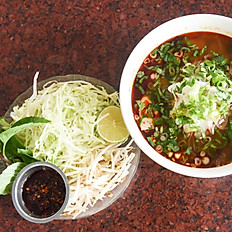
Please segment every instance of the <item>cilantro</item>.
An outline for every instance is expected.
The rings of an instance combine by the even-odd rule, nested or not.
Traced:
[[[151,54],[154,56],[157,54],[158,50],[159,49],[154,49]]]
[[[148,76],[144,74],[146,73],[143,71],[138,71],[137,75],[136,76],[139,83],[140,84],[142,84],[144,80],[148,79]]]
[[[138,71],[137,76],[138,79],[142,78],[145,74],[144,71]]]
[[[139,81],[140,84],[142,84],[144,80],[148,79],[148,76],[144,75]]]
[[[168,142],[167,147],[173,151],[174,152],[175,152],[179,151],[179,147],[177,141],[173,139],[169,139]]]
[[[188,147],[186,151],[186,154],[189,155],[191,154],[192,148],[193,147]]]
[[[175,121],[178,126],[182,126],[186,124],[191,124],[195,122],[191,119],[191,118],[184,115],[182,115],[178,117],[175,119]]]
[[[199,51],[197,50],[195,50],[193,54],[193,57],[197,57],[199,55]]]
[[[228,137],[232,143],[232,119],[230,118],[229,120],[227,133]]]
[[[158,66],[151,66],[147,69],[152,70],[153,70],[157,72],[158,74],[163,75],[164,73],[164,71]]]
[[[141,111],[146,107],[145,103],[140,100],[136,100],[136,104],[137,103],[139,108]]]
[[[185,36],[185,41],[187,44],[190,49],[191,47],[191,50],[195,50],[199,48],[195,45],[197,44],[192,44],[188,38],[186,37]]]
[[[218,56],[213,59],[215,62],[217,64],[221,66],[226,64],[227,62],[227,61],[223,55],[219,55],[221,56]]]
[[[156,124],[157,126],[162,124],[163,123],[163,119],[161,118],[162,119],[155,120],[154,122],[155,126]]]
[[[153,116],[153,104],[149,104],[147,110],[147,112],[150,118],[154,117]]]
[[[207,46],[204,46],[199,53],[199,57],[200,56],[207,50]]]

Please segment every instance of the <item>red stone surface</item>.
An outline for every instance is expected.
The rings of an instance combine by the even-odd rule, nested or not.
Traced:
[[[179,16],[196,13],[208,13],[219,14],[232,17],[232,0],[207,1],[203,0],[158,0],[154,1],[142,0],[133,0],[115,1],[111,0],[97,1],[84,0],[80,1],[60,0],[35,1],[1,0],[0,9],[0,113],[2,116],[15,98],[32,84],[32,78],[37,70],[40,71],[40,80],[56,75],[76,73],[91,76],[105,81],[118,89],[122,70],[127,58],[132,50],[143,36],[157,26],[166,21]],[[139,167],[135,177],[126,192],[111,206],[93,216],[79,220],[55,221],[45,224],[33,224],[22,219],[14,209],[10,196],[0,196],[0,232],[43,231],[94,231],[98,232],[111,231],[139,231],[143,232],[150,231],[202,231],[217,232],[232,231],[232,176],[210,179],[201,179],[186,177],[167,170],[152,161],[142,153]]]

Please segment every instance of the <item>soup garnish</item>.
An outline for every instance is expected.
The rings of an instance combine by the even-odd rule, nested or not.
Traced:
[[[169,40],[153,50],[145,59],[136,76],[132,94],[132,98],[134,117],[143,135],[153,148],[167,158],[180,164],[193,167],[212,167],[224,165],[232,162],[232,155],[230,151],[232,147],[232,79],[232,38],[215,33],[207,32],[195,32],[179,36]]]

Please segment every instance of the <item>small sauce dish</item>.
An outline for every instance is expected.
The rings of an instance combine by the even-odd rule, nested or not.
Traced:
[[[46,223],[53,220],[58,218],[60,214],[64,211],[69,199],[69,186],[67,178],[63,172],[56,166],[50,163],[44,162],[36,162],[26,166],[20,171],[15,180],[12,187],[12,199],[14,206],[20,215],[25,219],[31,222],[36,223]]]

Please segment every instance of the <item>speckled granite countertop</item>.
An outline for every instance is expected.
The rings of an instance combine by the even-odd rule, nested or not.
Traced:
[[[215,1],[195,0],[182,1],[178,0],[157,0],[152,2],[147,0],[115,1],[109,0],[99,1],[81,0],[83,1],[53,0],[41,1],[29,0],[22,1],[14,0],[8,1],[2,0],[0,4],[0,97],[0,115],[3,115],[14,99],[32,84],[32,78],[38,69],[40,73],[40,80],[56,75],[76,73],[94,77],[105,81],[118,89],[122,70],[128,56],[134,47],[143,36],[155,27],[166,21],[179,16],[195,13],[213,13],[232,17],[232,0],[219,0]],[[0,231],[84,231],[193,231],[232,231],[232,176],[210,179],[199,179],[182,176],[167,170],[152,161],[142,153],[137,173],[125,193],[111,206],[93,216],[80,220],[55,221],[45,224],[34,224],[26,221],[20,217],[13,207],[10,196],[0,196]]]

